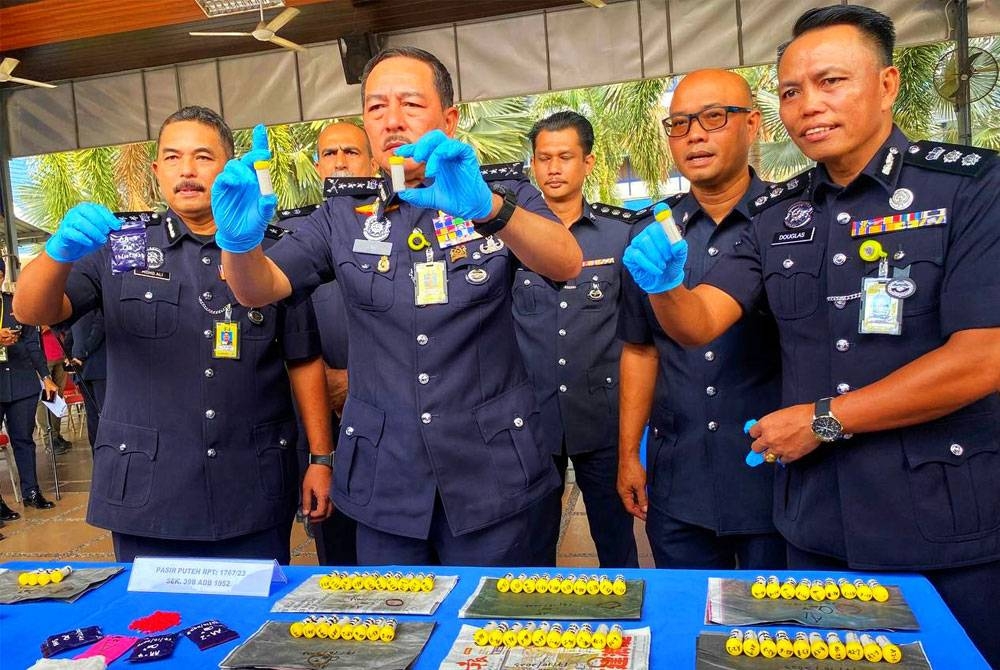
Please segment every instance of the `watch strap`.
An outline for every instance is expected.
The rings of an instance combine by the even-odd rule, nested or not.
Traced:
[[[324,465],[333,468],[334,464],[334,456],[333,452],[328,454],[309,454],[309,465]]]
[[[832,397],[827,397],[816,400],[814,407],[814,418],[831,415],[831,409]]]
[[[484,236],[490,236],[496,234],[506,226],[513,214],[518,204],[516,194],[512,191],[502,187],[497,187],[493,192],[502,197],[503,201],[502,205],[497,215],[493,218],[487,221],[474,223],[474,227],[477,232]]]

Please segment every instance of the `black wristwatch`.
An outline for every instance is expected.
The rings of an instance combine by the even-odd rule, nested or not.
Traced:
[[[512,191],[500,186],[496,186],[492,191],[503,198],[503,203],[496,217],[484,222],[475,222],[474,227],[477,232],[484,236],[490,236],[496,234],[506,226],[513,214],[515,209],[518,205],[516,194]]]
[[[334,452],[329,454],[320,454],[322,455],[312,454],[309,455],[309,464],[311,465],[316,464],[328,466],[332,469],[334,465]]]
[[[827,397],[817,400],[815,404],[814,415],[811,426],[812,431],[818,440],[827,443],[836,441],[845,437],[842,423],[831,413],[831,406],[832,398]]]

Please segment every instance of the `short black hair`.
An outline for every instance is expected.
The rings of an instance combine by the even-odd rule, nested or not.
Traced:
[[[157,140],[158,146],[164,129],[172,123],[184,121],[195,121],[212,127],[217,131],[229,160],[235,156],[235,145],[232,131],[220,115],[213,110],[200,106],[186,106],[166,118],[160,128]]]
[[[362,104],[364,105],[367,79],[375,66],[384,61],[392,58],[403,57],[420,61],[429,65],[433,71],[435,87],[439,96],[442,107],[446,109],[454,105],[454,90],[451,76],[447,68],[436,56],[425,50],[410,46],[402,46],[388,48],[380,52],[367,62],[362,74],[361,81]]]
[[[860,5],[833,5],[807,10],[797,20],[793,28],[793,39],[779,46],[777,52],[779,62],[790,42],[808,31],[838,25],[848,25],[856,28],[872,41],[876,47],[883,67],[887,67],[893,65],[893,51],[895,44],[895,29],[891,18],[874,9]]]
[[[560,111],[536,122],[528,133],[532,148],[534,150],[538,135],[543,131],[555,132],[571,128],[576,130],[585,156],[592,153],[595,139],[592,123],[584,116],[574,111]]]

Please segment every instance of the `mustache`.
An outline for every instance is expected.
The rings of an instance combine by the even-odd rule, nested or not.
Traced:
[[[201,184],[192,180],[184,180],[175,185],[174,189],[174,193],[178,193],[182,190],[188,190],[205,191],[205,187]]]
[[[391,135],[384,140],[383,147],[387,147],[391,143],[397,142],[401,142],[408,145],[411,141],[408,137],[401,135]]]

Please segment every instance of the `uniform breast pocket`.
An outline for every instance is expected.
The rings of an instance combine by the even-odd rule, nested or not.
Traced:
[[[94,452],[92,495],[105,502],[124,507],[142,507],[149,499],[152,487],[158,447],[158,431],[151,428],[117,422],[106,418],[101,420]]]
[[[394,289],[393,282],[400,257],[399,252],[383,258],[389,259],[387,264],[379,257],[361,254],[353,254],[338,264],[337,278],[343,289],[345,300],[355,306],[372,311],[385,311],[392,307],[394,300]]]
[[[341,431],[336,452],[336,464],[334,470],[334,485],[337,490],[345,493],[347,498],[355,504],[364,505],[370,501],[373,494],[379,444],[382,436],[385,420],[385,413],[376,407],[349,395],[346,403],[341,425]]]
[[[801,319],[814,314],[821,300],[819,275],[824,251],[818,244],[774,248],[770,248],[765,258],[763,271],[767,297],[772,311],[777,318],[787,320]]]
[[[504,291],[509,289],[511,284],[508,272],[509,260],[506,249],[475,259],[469,257],[454,263],[449,263],[448,272],[448,284],[449,304],[472,304],[488,302]]]
[[[577,297],[581,310],[599,310],[603,308],[617,308],[617,274],[608,265],[595,268],[587,268],[577,281]]]
[[[913,294],[903,300],[903,317],[912,316],[939,310],[940,292],[943,273],[945,230],[941,225],[882,236],[881,242],[890,259],[890,278],[907,275],[912,282]],[[893,283],[888,288],[893,289]]]
[[[119,312],[120,324],[124,331],[136,336],[146,338],[162,338],[170,336],[177,330],[180,282],[148,279],[131,274],[127,274],[122,278]]]
[[[925,538],[931,541],[958,541],[995,533],[1000,526],[1000,447],[998,435],[1000,428],[990,412],[940,420],[905,431],[902,440],[916,522]]]
[[[252,437],[255,449],[258,469],[258,480],[265,496],[271,498],[280,498],[292,494],[296,491],[297,471],[297,458],[295,446],[297,442],[297,426],[294,418],[255,425],[252,431]]]
[[[541,450],[536,441],[532,426],[537,418],[536,400],[530,384],[523,384],[477,407],[473,411],[483,439],[487,448],[500,493],[506,497],[515,497],[540,480],[546,473]]]
[[[240,319],[240,335],[250,340],[264,340],[273,339],[276,335],[277,318],[278,312],[274,305],[268,305],[247,309],[238,307],[243,313]]]
[[[538,274],[530,271],[523,270],[517,272],[512,292],[513,309],[516,313],[526,316],[536,315],[543,311],[545,293],[553,291]]]

